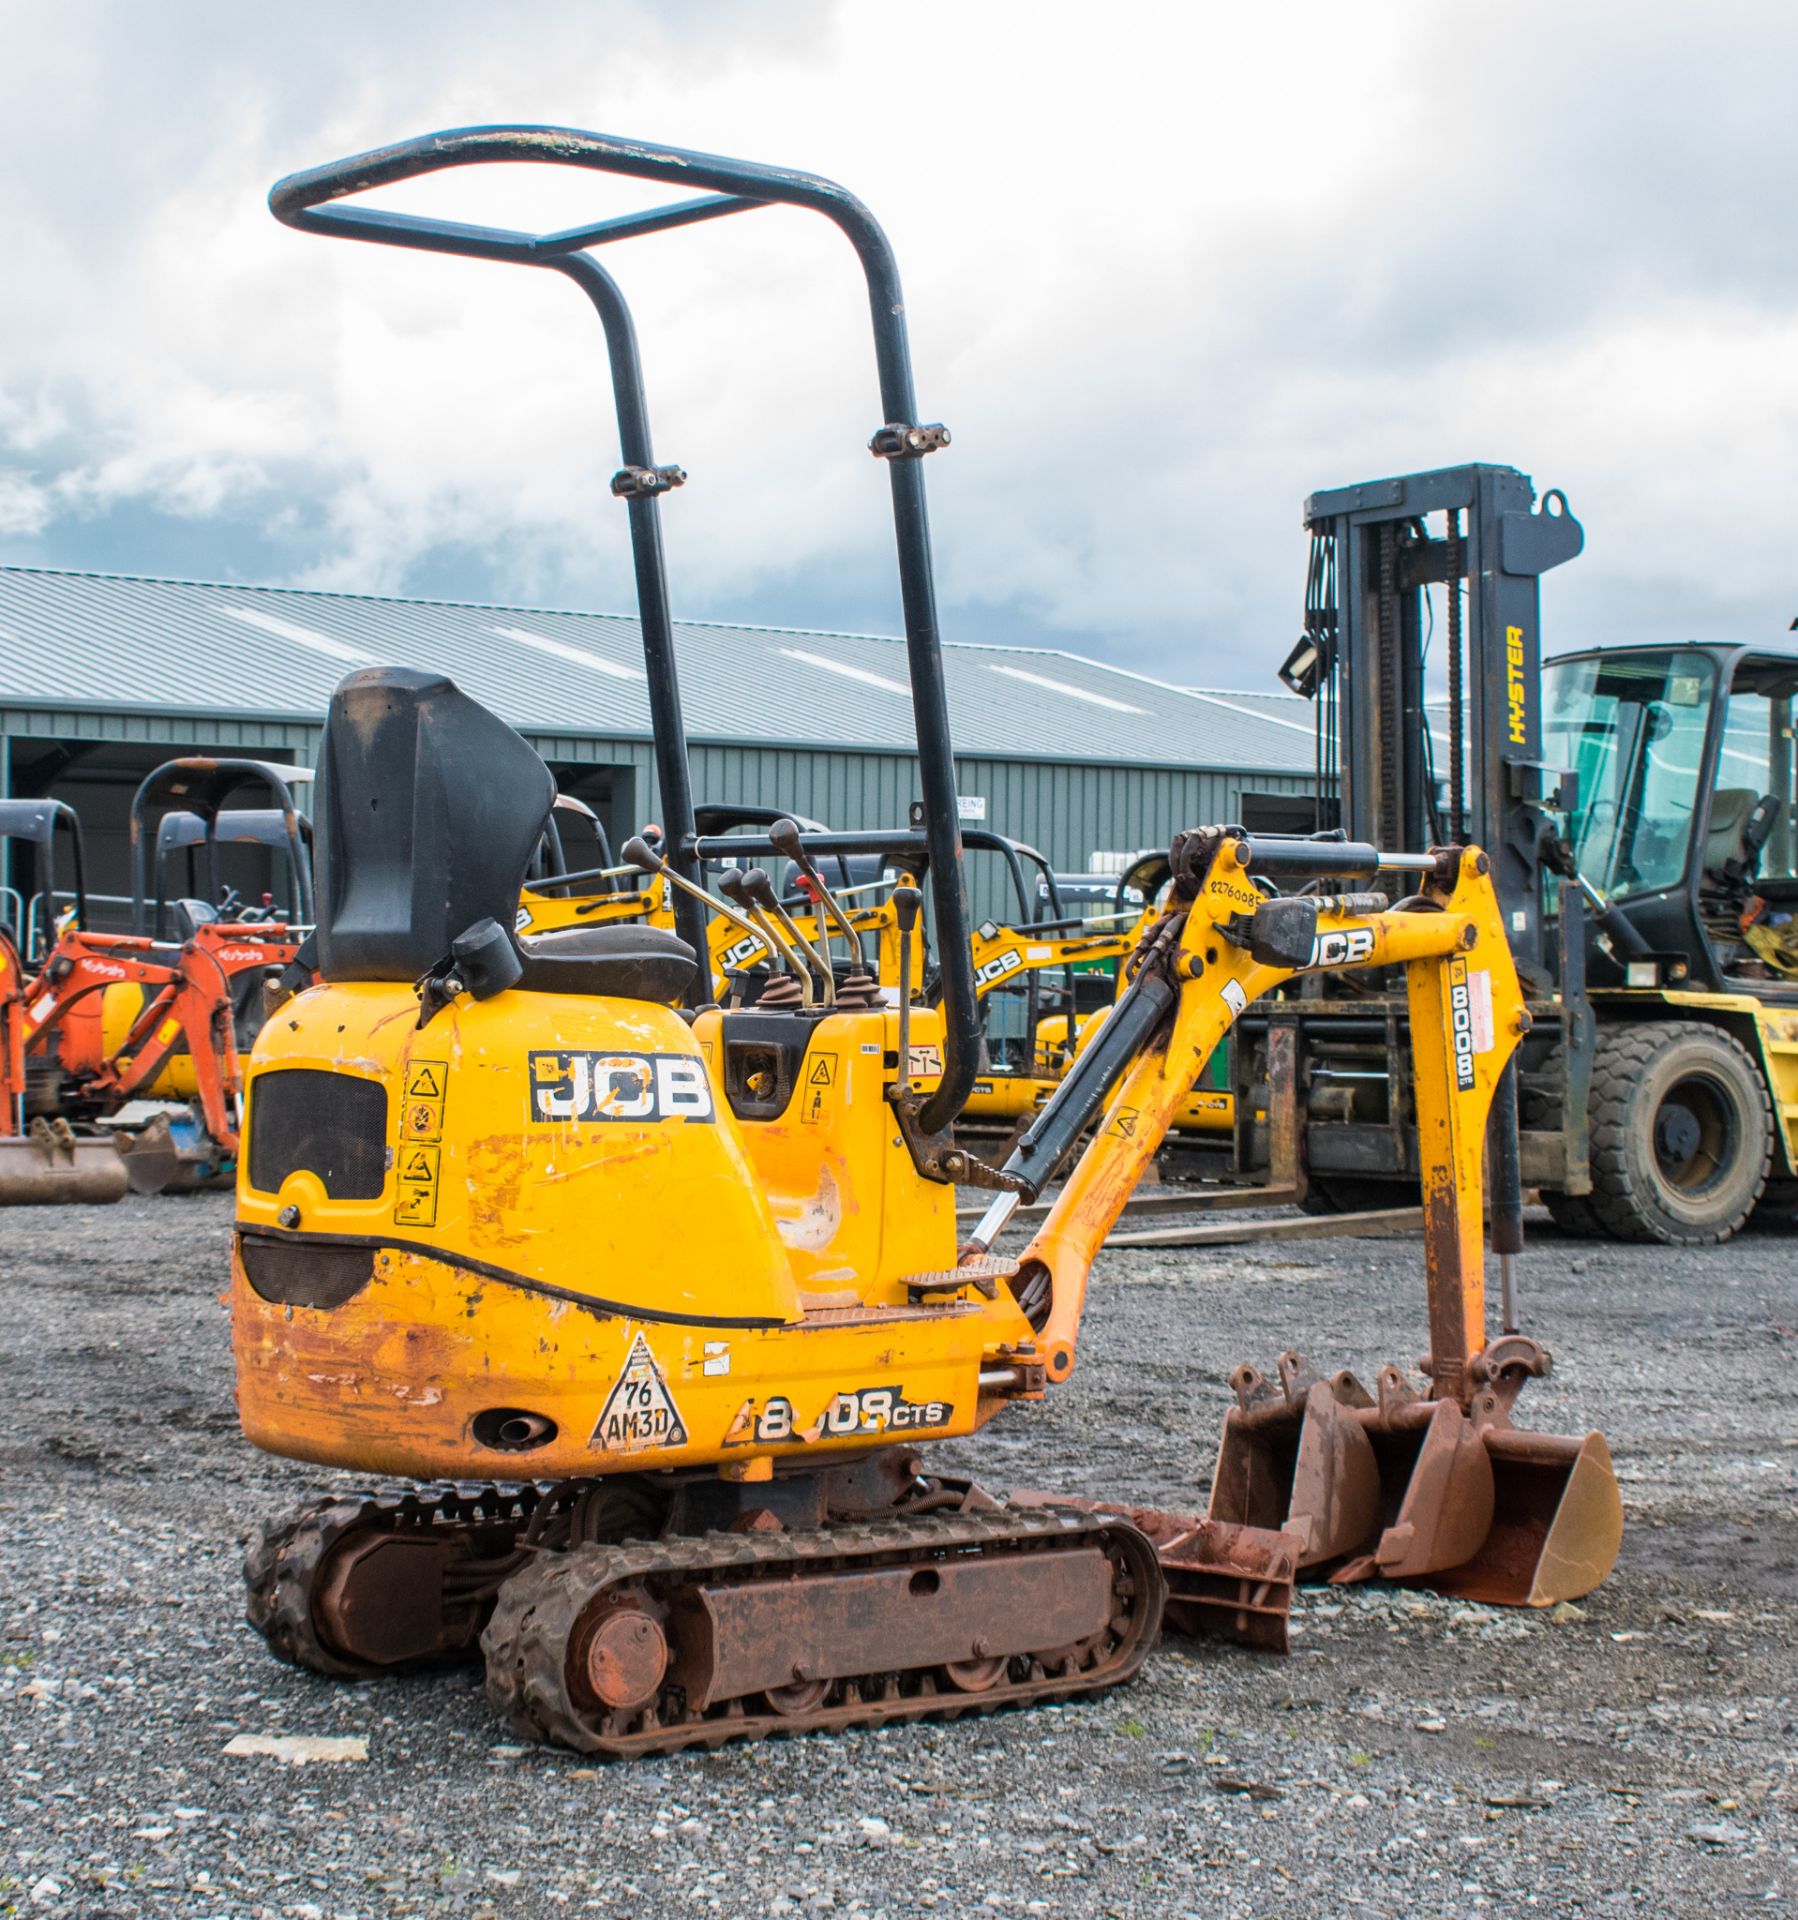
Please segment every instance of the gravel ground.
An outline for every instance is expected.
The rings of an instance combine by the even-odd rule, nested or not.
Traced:
[[[1304,1593],[1288,1661],[1170,1640],[1129,1690],[1077,1706],[608,1767],[511,1743],[470,1674],[344,1687],[277,1666],[241,1622],[238,1543],[254,1518],[321,1484],[320,1473],[253,1453],[235,1431],[222,1285],[228,1196],[5,1215],[0,1264],[0,1731],[14,1762],[0,1788],[0,1913],[219,1916],[838,1914],[1265,1915],[1798,1912],[1798,1524],[1798,1290],[1789,1240],[1756,1237],[1699,1254],[1575,1245],[1539,1223],[1521,1269],[1529,1325],[1559,1356],[1521,1411],[1537,1427],[1603,1426],[1617,1457],[1629,1518],[1622,1564],[1606,1588],[1561,1616],[1503,1614],[1395,1591]],[[1014,1411],[978,1441],[939,1450],[997,1485],[1029,1483],[1164,1504],[1199,1505],[1232,1364],[1294,1345],[1325,1369],[1413,1357],[1422,1343],[1417,1246],[1396,1239],[1107,1256],[1096,1279],[1080,1373],[1045,1406]],[[221,1752],[235,1734],[366,1735],[366,1761],[296,1767]]]

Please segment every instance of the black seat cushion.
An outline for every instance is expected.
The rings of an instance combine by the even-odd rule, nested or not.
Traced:
[[[631,924],[568,928],[517,941],[524,971],[516,986],[525,991],[594,995],[670,1003],[683,996],[698,970],[694,948],[670,932],[653,927]]]

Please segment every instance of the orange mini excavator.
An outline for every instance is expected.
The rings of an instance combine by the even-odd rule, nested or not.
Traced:
[[[317,1501],[260,1529],[246,1555],[250,1618],[281,1657],[326,1673],[366,1675],[481,1654],[493,1703],[526,1736],[616,1757],[1089,1696],[1136,1673],[1164,1617],[1262,1638],[1301,1560],[1336,1578],[1401,1577],[1527,1603],[1586,1591],[1616,1556],[1621,1512],[1602,1439],[1518,1435],[1513,1403],[1548,1357],[1527,1338],[1486,1339],[1481,1169],[1487,1116],[1524,1018],[1485,855],[1470,847],[1414,857],[1206,828],[1177,838],[1167,905],[1131,956],[1129,988],[1002,1168],[976,1161],[950,1132],[977,1072],[978,1017],[922,486],[924,461],[949,438],[916,410],[897,272],[880,227],[843,189],[810,175],[562,129],[507,127],[440,133],[286,180],[271,201],[294,227],[529,265],[574,279],[605,322],[616,390],[658,765],[664,850],[624,850],[677,889],[681,931],[623,924],[520,938],[513,918],[555,791],[543,761],[507,724],[429,669],[367,668],[337,689],[320,749],[317,981],[265,1023],[251,1063],[231,1281],[240,1419],[254,1444],[321,1465],[436,1484]],[[785,204],[822,214],[850,240],[868,280],[883,415],[871,442],[892,490],[924,804],[912,851],[927,862],[941,997],[915,1003],[920,890],[896,894],[899,989],[889,1002],[872,981],[734,1010],[711,1005],[700,872],[721,845],[694,830],[655,509],[680,472],[654,462],[627,311],[596,250],[627,237]],[[1310,968],[1400,969],[1416,1029],[1431,1358],[1422,1384],[1393,1369],[1373,1395],[1296,1374],[1277,1408],[1244,1381],[1246,1445],[1227,1444],[1217,1512],[1188,1522],[1001,1499],[928,1466],[932,1442],[968,1436],[1073,1376],[1091,1263],[1209,1054],[1250,1002]],[[686,198],[553,235],[514,234],[345,204],[346,197],[452,167],[535,161],[675,185]],[[1353,877],[1408,870],[1415,896],[1266,892],[1299,867]],[[1014,1259],[995,1243],[1091,1133],[1044,1223]],[[972,1242],[957,1236],[956,1185],[994,1195]],[[1199,1374],[1205,1349],[1191,1325],[1168,1328],[1169,1349]],[[856,849],[854,835],[797,836],[808,857]]]

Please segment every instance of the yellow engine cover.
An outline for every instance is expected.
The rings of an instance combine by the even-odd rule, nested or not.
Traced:
[[[965,1434],[998,1408],[978,1390],[982,1359],[1031,1335],[1009,1295],[988,1303],[968,1289],[913,1305],[905,1279],[955,1265],[954,1191],[915,1174],[883,1094],[896,1058],[896,1015],[886,1010],[749,1021],[752,1036],[794,1035],[777,1067],[791,1096],[766,1118],[738,1118],[725,1091],[757,1066],[715,1012],[694,1022],[656,1003],[512,991],[480,1004],[461,999],[420,1030],[408,986],[320,986],[298,996],[262,1029],[250,1068],[233,1290],[240,1415],[249,1438],[272,1451],[363,1470],[426,1476],[594,1474]],[[914,1018],[914,1058],[928,1055],[935,1030]],[[738,1085],[739,1107],[778,1104]]]

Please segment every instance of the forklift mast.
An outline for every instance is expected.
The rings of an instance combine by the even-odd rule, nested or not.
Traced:
[[[1318,793],[1350,840],[1416,851],[1435,845],[1476,844],[1488,850],[1513,954],[1528,991],[1543,992],[1557,968],[1543,926],[1544,841],[1554,828],[1547,813],[1572,803],[1559,772],[1541,761],[1539,576],[1581,553],[1584,534],[1561,493],[1550,489],[1538,506],[1530,477],[1508,466],[1477,463],[1319,492],[1306,501],[1304,517],[1311,541],[1303,638],[1280,671],[1291,689],[1318,700]],[[1443,667],[1447,705],[1426,679],[1432,650]]]

